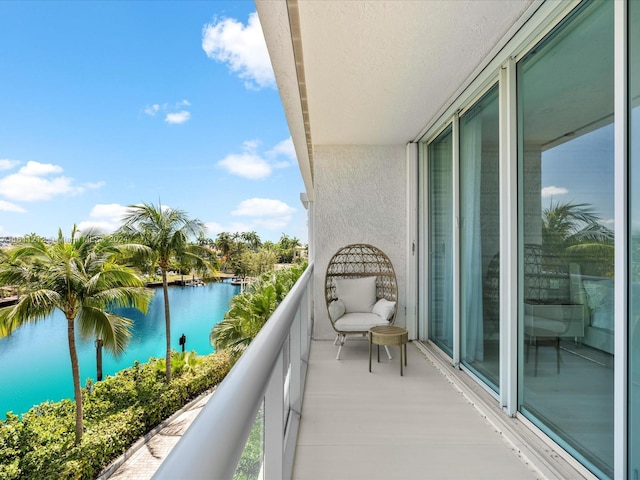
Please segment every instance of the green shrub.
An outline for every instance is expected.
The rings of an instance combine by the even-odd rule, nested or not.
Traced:
[[[0,480],[10,480],[27,478],[31,480],[50,479],[92,479],[136,441],[191,400],[221,382],[232,367],[232,360],[228,351],[223,350],[194,360],[193,355],[175,354],[178,363],[182,362],[181,372],[169,384],[165,384],[163,372],[157,369],[157,359],[150,359],[148,363],[135,365],[95,384],[91,383],[83,391],[85,431],[81,445],[74,445],[75,431],[75,404],[69,399],[58,402],[46,402],[34,407],[21,418],[11,413],[7,414],[6,420],[0,422]]]

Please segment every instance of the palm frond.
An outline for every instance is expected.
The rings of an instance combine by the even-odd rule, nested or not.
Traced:
[[[133,323],[130,319],[121,316],[106,312],[99,308],[93,308],[88,306],[84,306],[79,311],[76,320],[79,333],[83,339],[101,338],[103,341],[104,348],[117,357],[125,351],[131,336],[131,327]]]

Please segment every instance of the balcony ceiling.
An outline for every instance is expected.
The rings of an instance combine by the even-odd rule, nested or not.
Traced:
[[[524,20],[542,0],[368,0],[327,1],[319,0],[255,0],[303,177],[309,197],[313,198],[313,148],[322,145],[403,145],[416,139],[450,104],[515,33]]]
[[[305,0],[287,3],[299,12],[299,32],[293,32],[294,37],[299,34],[303,57],[311,137],[314,145],[367,144],[387,145],[404,144],[414,139],[468,82],[490,53],[505,42],[514,25],[534,0],[505,0],[339,1]],[[259,7],[264,30],[274,27],[265,23]],[[257,1],[267,8],[275,2]],[[279,66],[274,64],[277,76]]]

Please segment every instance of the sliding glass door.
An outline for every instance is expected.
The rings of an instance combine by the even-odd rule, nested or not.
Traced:
[[[640,478],[640,192],[637,187],[640,183],[640,1],[629,2],[629,31],[630,39],[629,43],[630,101],[629,107],[630,111],[630,186],[629,190],[630,218],[630,237],[629,241],[630,249],[630,280],[629,295],[630,299],[629,332],[629,478]]]
[[[613,302],[614,280],[614,133],[613,2],[585,2],[517,64],[517,87],[519,118],[519,282],[521,286],[519,301],[519,408],[522,413],[600,476],[613,477],[614,441],[613,382],[614,329]]]
[[[450,126],[428,146],[428,169],[429,214],[428,234],[429,242],[429,296],[428,300],[429,338],[449,355],[453,354],[453,227],[453,185],[452,132]]]
[[[499,296],[499,235],[500,229],[499,190],[499,125],[498,86],[496,85],[459,119],[460,143],[460,302],[461,328],[461,362],[497,392],[499,388],[499,341],[500,337]]]

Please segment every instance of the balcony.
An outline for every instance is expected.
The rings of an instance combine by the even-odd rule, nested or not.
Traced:
[[[190,478],[232,479],[258,412],[264,412],[263,462],[258,477],[268,479],[293,478],[297,479],[482,478],[567,478],[590,478],[578,465],[557,452],[518,418],[508,418],[499,410],[496,400],[465,374],[454,368],[435,349],[415,343],[408,345],[408,365],[401,378],[396,350],[393,361],[382,355],[380,364],[373,361],[373,372],[368,373],[368,343],[365,339],[346,342],[340,362],[335,360],[335,347],[331,341],[311,341],[311,300],[313,269],[312,264],[277,310],[156,473],[155,479]]]

